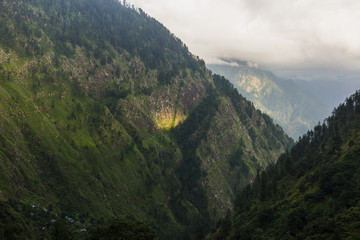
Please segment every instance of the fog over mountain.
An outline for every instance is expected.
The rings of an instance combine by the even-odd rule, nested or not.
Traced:
[[[327,80],[314,80],[310,81],[302,80],[293,80],[299,87],[308,92],[316,96],[321,100],[326,103],[329,107],[330,110],[336,107],[348,97],[354,90],[359,88],[356,82],[342,82],[331,80],[325,81]]]
[[[207,0],[194,1],[188,0],[179,1],[173,0],[131,0],[130,3],[142,9],[160,21],[187,44],[190,50],[201,57],[209,64],[218,64],[222,62],[218,59],[225,57],[230,58],[243,59],[258,63],[262,68],[270,70],[280,77],[287,79],[325,80],[334,80],[340,82],[352,83],[352,87],[360,88],[360,59],[359,52],[360,32],[358,31],[360,23],[360,2],[352,0],[342,1],[332,1],[328,0],[316,2],[306,0],[284,1],[246,0],[242,1],[230,0],[219,1]]]
[[[234,59],[221,59],[226,64],[209,64],[207,67],[216,73],[224,76],[231,81],[241,94],[254,103],[255,107],[267,114],[287,132],[293,139],[297,139],[316,125],[319,121],[321,122],[331,113],[332,107],[326,103],[336,101],[338,105],[340,101],[336,92],[337,84],[329,85],[325,82],[299,81],[286,80],[278,77],[269,71],[261,69],[258,64]],[[344,92],[344,87],[341,91]]]

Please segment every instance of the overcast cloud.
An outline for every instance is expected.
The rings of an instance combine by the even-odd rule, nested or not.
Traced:
[[[323,78],[330,77],[335,78],[343,76],[353,80],[360,76],[360,1],[354,0],[264,0],[127,0],[132,4],[148,13],[162,23],[188,46],[191,52],[203,58],[208,64],[219,62],[219,58],[236,58],[257,63],[262,67],[273,71],[282,77],[297,78]]]

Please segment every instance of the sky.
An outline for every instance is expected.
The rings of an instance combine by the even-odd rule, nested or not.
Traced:
[[[137,8],[142,8],[145,12],[159,21],[186,44],[191,52],[203,59],[208,64],[220,63],[222,58],[234,58],[256,63],[262,68],[272,71],[280,77],[294,79],[315,80],[330,80],[351,82],[360,86],[360,1],[356,0],[219,0],[126,0]]]

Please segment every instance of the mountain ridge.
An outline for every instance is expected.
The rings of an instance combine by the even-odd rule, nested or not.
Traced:
[[[268,167],[266,171],[259,171],[253,184],[245,187],[237,196],[232,217],[228,214],[220,223],[219,227],[205,239],[327,239],[358,239],[358,228],[360,221],[358,217],[360,195],[358,178],[359,180],[359,137],[360,91],[356,91],[334,110],[332,114],[323,123],[319,124],[302,136],[289,152],[282,154],[276,164]]]
[[[225,60],[222,60],[228,65],[208,65],[210,69],[227,77],[234,85],[238,89],[240,93],[255,104],[255,106],[273,118],[278,124],[282,126],[289,135],[294,139],[296,139],[308,130],[326,117],[327,111],[327,106],[314,96],[298,87],[293,81],[281,79],[269,71],[263,70],[255,64],[244,61],[234,60]]]

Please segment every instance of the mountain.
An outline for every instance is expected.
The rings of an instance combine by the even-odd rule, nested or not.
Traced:
[[[228,80],[220,76],[210,74],[203,61],[190,53],[185,45],[160,23],[139,9],[130,8],[114,0],[0,0],[0,223],[0,239],[48,239],[60,236],[77,239],[88,237],[93,239],[117,229],[140,229],[153,238],[154,233],[148,226],[155,230],[159,239],[191,239],[206,232],[231,209],[236,190],[254,180],[257,169],[264,169],[291,146],[292,140],[266,115],[255,109],[252,103],[241,96]]]
[[[257,65],[242,61],[236,60],[225,60],[227,64],[207,65],[211,70],[219,74],[223,75],[230,80],[242,95],[254,103],[255,107],[267,114],[277,123],[294,139],[296,139],[325,118],[330,111],[327,105],[321,102],[318,98],[299,87],[292,81],[279,78],[272,73],[261,69]]]
[[[253,184],[246,187],[237,195],[233,216],[228,215],[220,224],[218,229],[208,236],[208,239],[358,239],[360,220],[359,216],[360,212],[359,204],[360,200],[360,164],[359,160],[360,152],[360,91],[358,91],[335,109],[331,116],[321,125],[320,124],[299,139],[289,152],[282,155],[275,165],[270,166],[266,171],[259,172]]]

